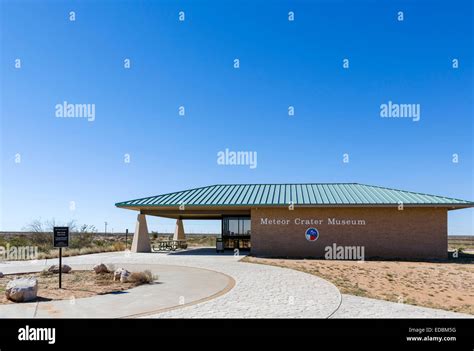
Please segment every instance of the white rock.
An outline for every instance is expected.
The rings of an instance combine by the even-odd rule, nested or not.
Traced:
[[[120,282],[122,283],[127,282],[130,275],[130,272],[126,270],[125,270],[123,271],[122,272],[120,278]]]
[[[24,302],[34,300],[37,298],[38,283],[37,279],[33,278],[18,278],[8,282],[5,292],[7,299],[11,300],[15,302]]]
[[[93,268],[96,274],[105,273],[109,273],[109,270],[105,264],[101,263],[100,264],[96,264]]]
[[[59,265],[53,265],[49,267],[48,272],[53,273],[59,273]],[[62,267],[62,273],[69,273],[71,271],[71,267],[68,265],[63,264]]]
[[[115,270],[114,275],[114,281],[119,280],[122,282],[126,281],[126,280],[130,274],[130,272],[123,268],[119,268]],[[122,280],[122,276],[124,277]]]

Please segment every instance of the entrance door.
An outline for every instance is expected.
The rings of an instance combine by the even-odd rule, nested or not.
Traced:
[[[224,249],[250,249],[251,243],[250,239],[251,233],[251,221],[250,217],[234,216],[226,216],[222,218],[222,237],[224,245]]]

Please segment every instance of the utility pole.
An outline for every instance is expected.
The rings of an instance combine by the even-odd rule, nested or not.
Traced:
[[[107,224],[108,224],[105,220],[105,235],[107,235]]]

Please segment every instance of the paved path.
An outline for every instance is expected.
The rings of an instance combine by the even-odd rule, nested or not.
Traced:
[[[473,315],[457,313],[438,309],[427,308],[423,307],[400,303],[395,303],[381,300],[342,294],[342,303],[338,310],[333,314],[332,318],[474,318]]]
[[[225,293],[233,287],[235,282],[232,278],[221,273],[199,268],[169,265],[143,264],[130,264],[126,263],[119,266],[131,271],[140,271],[149,270],[159,278],[155,283],[144,285],[131,289],[112,294],[100,295],[84,298],[75,298],[72,292],[68,299],[62,300],[0,305],[0,318],[7,318],[107,318],[121,318],[134,317],[168,310],[208,300]],[[21,272],[40,272],[44,266],[32,265],[22,267]],[[71,264],[73,270],[91,270],[93,265]],[[67,294],[67,283],[62,286]]]
[[[72,265],[77,264],[113,263],[116,267],[122,264],[166,264],[202,268],[226,274],[235,280],[235,285],[229,292],[205,302],[164,312],[147,314],[147,317],[160,318],[334,318],[442,318],[473,317],[473,316],[426,308],[340,294],[338,289],[332,284],[316,276],[293,270],[266,265],[238,262],[240,258],[229,255],[217,255],[211,250],[200,249],[180,253],[168,254],[156,254],[106,253],[65,258],[64,263]],[[29,265],[25,263],[0,264],[0,271],[6,272],[16,271]],[[57,263],[56,259],[36,263],[43,266]]]
[[[239,262],[240,257],[235,257],[231,255],[215,255],[212,250],[196,250],[193,254],[189,252],[182,254],[143,254],[107,253],[63,258],[64,263],[70,265],[103,263],[118,266],[125,263],[146,264],[171,264],[177,266],[184,266],[202,268],[223,273],[232,277],[235,281],[235,286],[225,295],[201,304],[199,308],[187,307],[180,308],[184,314],[178,313],[175,317],[233,317],[237,318],[260,317],[308,317],[327,318],[339,305],[341,296],[337,288],[330,283],[315,276],[293,270],[276,267]],[[32,265],[24,263],[0,264],[0,270],[5,273],[14,272],[24,269]],[[37,265],[42,267],[57,263],[57,259],[56,260],[38,261]],[[162,317],[172,316],[172,311],[153,316]]]

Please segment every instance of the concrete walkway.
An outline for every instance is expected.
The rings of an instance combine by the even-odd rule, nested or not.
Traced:
[[[230,291],[203,302],[171,310],[143,313],[144,307],[137,313],[142,316],[154,318],[280,318],[284,317],[295,318],[467,318],[474,316],[426,308],[340,294],[339,290],[331,283],[313,275],[293,270],[278,267],[240,262],[240,258],[232,255],[216,255],[214,250],[197,249],[179,253],[167,254],[154,253],[150,254],[109,253],[79,256],[64,259],[64,263],[74,265],[103,263],[112,264],[116,267],[127,264],[133,264],[151,266],[168,265],[199,268],[221,273],[234,279],[235,285]],[[31,267],[31,263],[0,263],[0,271],[6,273]],[[37,261],[35,264],[42,267],[57,263],[57,260]],[[88,317],[102,317],[102,311],[88,311]],[[148,296],[148,300],[160,299],[161,295]],[[113,306],[116,297],[108,296]],[[132,311],[128,309],[128,315],[136,315]],[[148,303],[142,300],[136,306]]]
[[[150,270],[153,274],[158,276],[158,280],[152,284],[145,285],[111,294],[100,295],[84,298],[75,298],[73,294],[66,300],[47,301],[0,305],[0,318],[128,318],[166,311],[209,300],[227,292],[234,286],[235,282],[231,277],[218,272],[198,268],[168,265],[161,265],[151,264],[143,265],[126,263],[119,266],[131,271],[139,271]],[[14,273],[27,272],[37,272],[43,270],[37,264],[23,267]],[[73,270],[91,270],[93,265],[87,265],[71,264]],[[67,291],[67,286],[63,286],[63,288]]]
[[[238,262],[242,258],[231,255],[216,255],[214,250],[194,250],[181,253],[169,254],[158,254],[106,253],[63,258],[64,263],[74,267],[83,264],[91,265],[98,263],[113,264],[117,267],[127,264],[156,265],[169,265],[199,268],[219,272],[232,277],[235,281],[235,286],[224,295],[198,305],[201,308],[186,307],[180,308],[185,314],[176,317],[196,317],[200,318],[213,317],[232,317],[237,318],[260,317],[308,317],[327,318],[339,306],[341,295],[336,287],[323,279],[304,273],[282,268]],[[31,267],[31,263],[16,262],[14,263],[0,264],[0,270],[5,273],[22,271]],[[40,270],[46,266],[57,263],[57,260],[43,260],[36,263]],[[166,317],[169,312],[161,313],[152,316]],[[97,311],[93,316],[102,317],[102,311]],[[128,314],[135,314],[131,310]]]
[[[443,318],[474,318],[474,315],[458,313],[437,309],[428,308],[401,303],[397,303],[381,300],[342,294],[342,301],[341,305],[331,318]]]

